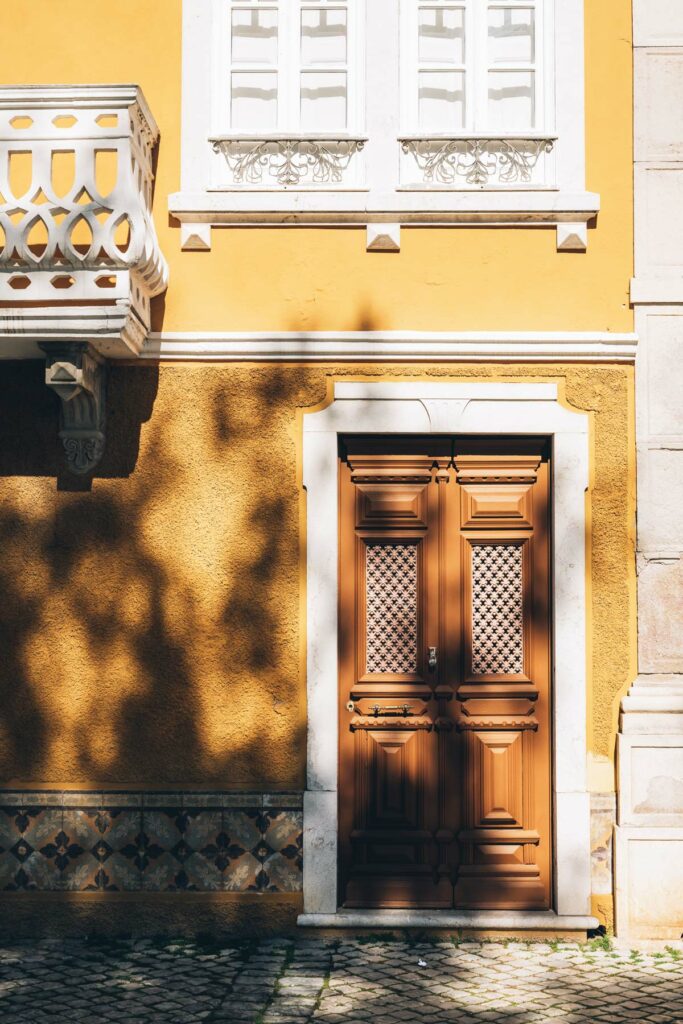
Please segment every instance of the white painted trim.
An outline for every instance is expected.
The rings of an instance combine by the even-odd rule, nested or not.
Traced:
[[[145,327],[132,311],[130,301],[122,298],[119,303],[102,306],[79,306],[9,307],[0,309],[0,360],[45,359],[45,355],[38,346],[39,341],[87,341],[107,359],[134,359],[145,341]]]
[[[286,225],[356,223],[365,225],[370,220],[386,220],[415,225],[459,223],[481,224],[515,223],[522,225],[568,222],[586,223],[596,216],[600,208],[599,194],[579,190],[567,191],[544,190],[520,191],[456,192],[436,189],[415,191],[366,191],[349,189],[341,191],[260,191],[249,193],[214,191],[183,191],[169,195],[169,212],[181,222],[207,222],[215,226],[230,224],[262,225],[282,222],[287,214]]]
[[[629,333],[593,332],[451,332],[360,331],[354,332],[166,332],[151,334],[141,356],[141,360],[208,362],[230,361],[317,362],[342,359],[346,361],[389,361],[418,362],[428,360],[451,362],[479,360],[583,362],[634,362],[637,349],[637,335]],[[0,318],[0,340],[2,336],[2,322]]]
[[[428,361],[451,362],[494,360],[509,362],[589,362],[634,363],[638,346],[638,334],[603,332],[415,332],[391,331],[327,332],[200,332],[152,332],[136,362],[323,362],[331,360],[358,362],[398,361],[411,363]],[[87,337],[110,358],[130,358],[129,347],[115,344],[124,322],[124,315],[116,306],[79,310],[73,318],[65,317],[66,311],[52,308],[0,311],[0,359],[44,359],[36,341],[57,337],[76,340]],[[102,331],[102,318],[106,316],[107,329]]]
[[[551,933],[569,931],[585,932],[598,926],[598,920],[590,916],[560,916],[552,911],[532,912],[509,911],[505,912],[475,911],[471,912],[398,910],[341,910],[335,914],[301,914],[297,922],[300,926],[327,928],[419,928],[470,929],[522,931],[537,930]]]
[[[169,197],[169,211],[184,224],[270,224],[286,221],[288,225],[366,223],[384,219],[399,224],[446,223],[455,225],[476,223],[524,225],[569,223],[585,226],[599,211],[599,196],[585,191],[584,25],[582,0],[547,0],[546,104],[543,129],[558,137],[553,154],[555,189],[494,189],[454,192],[436,188],[419,191],[419,211],[415,212],[416,194],[400,192],[400,143],[399,18],[394,0],[375,0],[367,6],[367,33],[372,42],[367,48],[366,117],[368,142],[362,154],[368,189],[348,189],[361,183],[360,163],[357,177],[348,179],[339,191],[306,188],[285,191],[211,191],[212,169],[216,159],[207,140],[226,129],[216,123],[214,93],[216,53],[210,42],[217,37],[213,4],[205,0],[183,0],[183,82],[181,191]],[[580,229],[571,237],[581,240]]]
[[[589,911],[590,881],[590,829],[586,761],[586,655],[585,492],[588,486],[588,414],[571,411],[559,403],[556,384],[405,382],[395,383],[335,382],[334,401],[322,411],[304,414],[303,484],[307,493],[307,677],[308,717],[307,788],[304,798],[304,914],[337,914],[337,821],[338,699],[337,630],[338,435],[347,432],[370,434],[524,434],[551,437],[553,445],[554,781],[555,910],[559,915],[585,917]]]
[[[251,228],[279,226],[291,229],[302,226],[364,226],[385,223],[409,228],[426,226],[513,227],[535,228],[551,226],[567,229],[558,232],[557,245],[559,250],[581,251],[587,247],[587,229],[600,210],[600,196],[594,193],[567,193],[539,190],[535,192],[448,192],[436,190],[415,192],[401,191],[380,194],[348,191],[322,191],[306,193],[291,191],[281,193],[261,191],[248,194],[232,192],[175,193],[169,196],[169,211],[186,229],[186,238],[192,239],[204,228],[228,226]],[[211,235],[204,230],[204,236],[210,243]],[[197,248],[190,243],[185,249]]]

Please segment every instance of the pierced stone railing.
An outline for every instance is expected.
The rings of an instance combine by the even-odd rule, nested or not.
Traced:
[[[91,472],[103,455],[106,435],[105,398],[107,358],[138,355],[150,330],[150,300],[165,289],[168,271],[158,243],[152,217],[153,155],[159,132],[141,92],[135,85],[111,86],[44,86],[0,87],[0,344],[46,356],[46,383],[61,400],[60,434],[70,471],[81,474]]]
[[[363,149],[366,139],[361,137],[317,136],[292,136],[272,135],[261,137],[229,135],[209,139],[214,151],[225,158],[230,178],[229,184],[250,188],[271,187],[333,186],[345,183],[347,173],[354,157]]]
[[[56,318],[62,326],[61,337],[77,338],[104,335],[119,354],[139,352],[150,327],[150,299],[166,289],[168,270],[158,244],[151,211],[153,183],[153,152],[159,132],[142,94],[136,86],[50,86],[0,87],[0,322],[7,320],[3,312],[10,305],[18,331],[41,341],[53,335]],[[73,311],[73,303],[97,301],[103,308],[101,322],[95,324],[90,314],[83,323]],[[39,321],[31,310],[34,303],[63,308],[50,322],[44,315]]]
[[[399,139],[403,153],[411,162],[411,166],[421,174],[421,183],[425,186],[438,186],[456,188],[501,188],[548,185],[543,164],[545,156],[553,152],[556,137],[527,135],[523,136],[509,136],[496,137],[484,136],[455,137],[437,136],[406,136]]]

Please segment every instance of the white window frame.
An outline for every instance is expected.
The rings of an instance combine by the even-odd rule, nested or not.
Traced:
[[[556,180],[556,158],[554,27],[555,0],[451,0],[401,0],[401,130],[402,150],[399,188],[410,190],[435,190],[457,191],[468,187],[481,190],[554,190]],[[419,127],[418,80],[423,67],[418,58],[419,39],[418,24],[419,9],[459,7],[465,14],[465,59],[461,67],[465,82],[465,124],[459,129],[426,130]],[[488,117],[488,81],[491,68],[488,53],[488,17],[489,9],[532,9],[535,17],[534,92],[534,124],[522,130],[492,128]],[[494,70],[525,70],[531,66],[509,64]]]
[[[465,124],[462,130],[465,134],[486,134],[491,131],[485,112],[488,106],[486,83],[489,66],[487,51],[487,20],[485,16],[475,17],[478,9],[485,15],[490,8],[533,9],[535,14],[535,49],[534,72],[536,76],[535,101],[535,124],[527,129],[530,134],[554,133],[555,127],[553,118],[554,102],[553,17],[555,3],[545,0],[475,0],[401,0],[401,34],[403,46],[401,56],[401,133],[416,133],[420,131],[417,103],[418,41],[418,10],[431,7],[458,8],[465,12],[465,56],[464,67],[466,82],[465,102],[466,106]],[[476,88],[474,96],[470,87],[473,82]],[[510,64],[510,71],[520,69]],[[504,67],[495,70],[509,70]]]
[[[233,0],[207,0],[214,6],[213,23],[216,29],[213,34],[211,109],[212,135],[233,134],[243,137],[245,133],[232,127],[230,107],[230,76],[233,69],[230,51],[231,27],[230,16],[232,9],[278,10],[278,121],[275,131],[279,134],[301,134],[299,104],[299,75],[302,70],[299,51],[299,24],[296,15],[302,9],[319,10],[321,5],[317,0],[277,0],[255,3],[251,0]],[[365,0],[340,0],[339,4],[328,2],[325,6],[332,10],[336,7],[347,9],[347,126],[341,133],[349,135],[363,133],[364,100],[362,84],[363,47],[359,25],[364,17]],[[327,74],[337,69],[321,66],[319,70]],[[253,68],[259,71],[266,70],[266,65]]]
[[[210,114],[212,139],[221,141],[212,153],[209,186],[212,190],[245,192],[307,190],[336,191],[356,188],[364,179],[364,162],[361,151],[364,144],[363,125],[365,106],[363,83],[364,54],[362,25],[365,20],[365,0],[340,0],[338,5],[332,0],[324,5],[330,10],[344,7],[347,13],[347,61],[346,126],[325,132],[310,132],[301,126],[300,77],[304,69],[301,62],[299,13],[303,10],[321,10],[321,0],[243,0],[203,0],[212,9]],[[231,12],[241,9],[278,10],[278,60],[270,69],[277,75],[278,93],[276,124],[272,131],[252,131],[236,128],[231,121],[231,75],[235,69],[231,59]],[[304,172],[299,181],[275,180],[271,171],[282,166],[298,139],[302,155],[299,166]],[[322,174],[314,175],[320,143],[323,161],[328,159],[344,167],[343,182],[326,181],[324,164],[319,164]],[[236,66],[238,70],[267,72],[268,64],[249,67]],[[247,155],[247,162],[239,175],[234,173],[236,160]],[[334,74],[335,68],[319,65],[316,70]],[[249,154],[253,154],[251,165],[256,173],[249,174]]]
[[[368,226],[368,248],[397,249],[400,224],[557,226],[557,248],[583,250],[587,244],[587,226],[599,210],[599,196],[585,189],[584,33],[583,0],[547,0],[552,10],[552,27],[544,32],[547,101],[542,135],[552,136],[552,180],[519,187],[487,186],[467,188],[435,186],[429,182],[401,179],[403,155],[400,93],[400,34],[396,0],[372,0],[366,4],[366,58],[363,54],[363,32],[357,33],[358,65],[366,69],[363,89],[368,100],[356,123],[368,140],[363,144],[360,131],[356,155],[350,160],[343,181],[230,190],[216,181],[217,156],[209,140],[216,136],[215,69],[216,10],[224,0],[183,0],[183,94],[181,191],[169,197],[170,213],[181,222],[181,243],[185,249],[210,249],[212,227],[234,224],[264,225],[353,224]],[[396,32],[386,29],[396,23]]]

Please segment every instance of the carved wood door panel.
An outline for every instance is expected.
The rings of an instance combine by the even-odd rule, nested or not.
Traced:
[[[550,907],[550,679],[548,515],[549,461],[542,445],[525,441],[462,443],[456,438],[390,441],[354,439],[344,442],[340,464],[340,889],[344,906],[542,909]]]

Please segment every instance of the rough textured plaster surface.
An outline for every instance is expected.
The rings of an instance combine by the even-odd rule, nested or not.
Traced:
[[[612,754],[615,700],[632,679],[633,576],[630,435],[631,369],[615,366],[568,367],[218,366],[114,367],[109,378],[109,448],[90,488],[65,473],[57,433],[58,402],[42,384],[43,368],[37,363],[6,363],[0,367],[0,593],[0,786],[18,783],[301,788],[305,781],[305,681],[301,665],[300,572],[300,493],[296,476],[297,410],[323,401],[331,376],[537,379],[565,382],[568,402],[594,412],[595,486],[592,503],[592,750]]]

